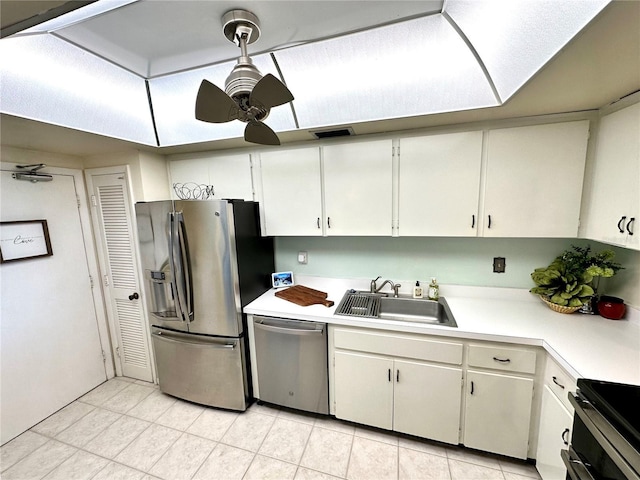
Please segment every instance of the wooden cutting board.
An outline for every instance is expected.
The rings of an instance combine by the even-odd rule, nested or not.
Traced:
[[[320,291],[301,285],[296,285],[282,290],[278,290],[274,295],[278,297],[301,306],[308,306],[316,304],[321,304],[330,307],[334,305],[334,301],[327,299],[327,293]]]

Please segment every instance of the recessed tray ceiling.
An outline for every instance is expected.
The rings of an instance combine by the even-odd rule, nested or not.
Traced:
[[[2,88],[0,111],[8,114],[136,142],[144,145],[173,146],[242,136],[244,124],[236,121],[224,124],[207,124],[194,119],[195,100],[200,81],[205,78],[222,88],[239,50],[223,36],[220,19],[227,10],[244,8],[259,16],[262,36],[248,50],[260,72],[280,76],[295,96],[293,103],[298,122],[289,106],[274,108],[265,122],[277,132],[498,106],[504,103],[553,57],[608,4],[609,0],[507,2],[494,0],[413,1],[263,1],[123,1],[97,2],[0,40]]]

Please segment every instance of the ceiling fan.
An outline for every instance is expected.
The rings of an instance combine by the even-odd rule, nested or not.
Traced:
[[[223,15],[222,19],[224,36],[240,47],[241,54],[236,65],[226,79],[224,91],[205,79],[201,83],[196,99],[195,112],[196,119],[212,123],[223,123],[238,119],[247,123],[244,134],[245,141],[268,145],[279,145],[280,141],[274,131],[262,122],[268,115],[272,107],[278,106],[292,101],[294,97],[286,86],[274,76],[269,74],[263,76],[253,64],[247,52],[247,45],[259,39],[260,31],[258,18],[250,12],[242,10],[232,10]]]

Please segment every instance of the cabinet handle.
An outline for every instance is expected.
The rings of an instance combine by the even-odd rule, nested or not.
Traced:
[[[627,217],[626,216],[622,216],[619,221],[617,225],[618,228],[620,233],[624,233],[624,230],[622,226],[623,222],[625,221]]]
[[[328,228],[331,228],[330,221],[330,217],[327,217],[327,222]]]
[[[320,223],[320,217],[317,217],[317,228],[319,229],[321,228]]]
[[[568,434],[570,433],[570,429],[566,427],[561,436],[564,445],[569,445],[569,443]]]
[[[552,379],[553,383],[560,387],[561,389],[565,389],[565,386],[561,384],[557,381],[557,377],[555,376],[553,376]]]
[[[629,221],[626,226],[627,233],[630,235],[633,235],[633,232],[630,227],[631,227],[635,220],[635,217],[631,217],[629,220]]]
[[[475,228],[475,216],[473,213],[472,218],[472,222],[471,227],[472,229]]]
[[[474,393],[474,383],[475,382],[471,381],[471,385],[470,394],[473,395]]]
[[[391,382],[391,369],[388,369],[388,381]]]
[[[496,357],[493,357],[493,360],[497,362],[504,363],[510,363],[510,359],[509,358],[505,359],[501,359]]]
[[[396,382],[399,382],[399,369],[397,369],[396,376]]]
[[[488,215],[488,229],[492,228],[491,227],[491,215]]]

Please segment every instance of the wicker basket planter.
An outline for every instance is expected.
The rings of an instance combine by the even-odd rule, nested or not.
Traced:
[[[581,308],[581,306],[573,307],[562,306],[551,302],[545,298],[543,296],[539,295],[540,299],[546,304],[553,310],[559,313],[568,314],[574,313],[575,312]]]

